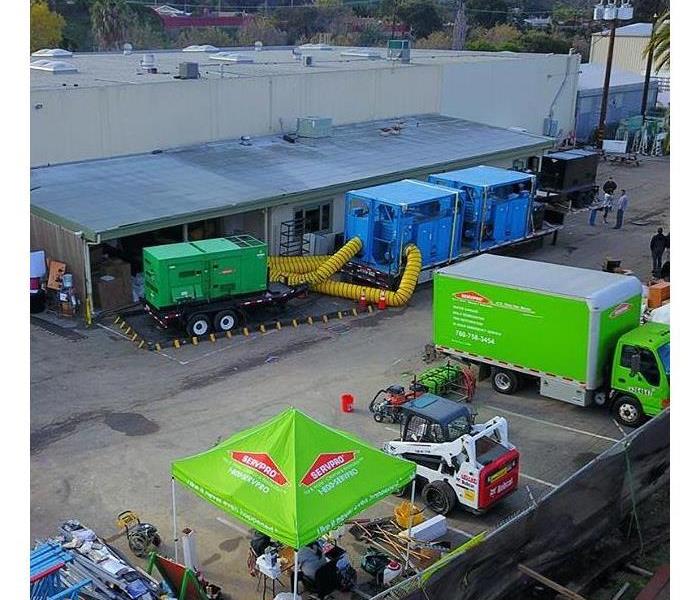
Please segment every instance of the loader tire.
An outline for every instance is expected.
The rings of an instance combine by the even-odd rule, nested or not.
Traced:
[[[452,511],[456,504],[457,500],[456,494],[450,485],[444,481],[434,481],[424,486],[422,493],[422,499],[427,506],[436,513],[442,515],[446,515]]]

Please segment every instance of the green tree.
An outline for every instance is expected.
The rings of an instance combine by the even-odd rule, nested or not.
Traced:
[[[522,51],[536,53],[545,53],[566,54],[571,46],[571,42],[561,37],[538,31],[527,31],[522,35],[521,40]]]
[[[434,49],[451,49],[452,43],[452,35],[444,31],[434,31],[428,36],[417,40],[415,43],[415,48]]]
[[[645,56],[652,52],[656,72],[670,68],[670,11],[666,11],[662,15],[658,17],[655,23],[650,40],[645,49]]]
[[[509,6],[505,0],[466,0],[466,8],[467,18],[470,23],[481,26],[486,28],[490,28],[499,23],[505,23],[508,19]]]
[[[133,14],[125,0],[94,0],[91,10],[91,18],[93,35],[100,50],[109,50],[120,49],[127,37],[128,28],[132,24]]]
[[[575,20],[580,14],[577,9],[570,5],[558,2],[553,6],[552,13],[552,22],[564,24]]]
[[[266,45],[282,45],[286,43],[287,33],[278,29],[270,18],[261,17],[257,17],[237,31],[237,43],[247,46],[254,45],[255,41],[259,41]]]
[[[373,47],[379,45],[384,41],[385,37],[384,31],[380,25],[376,23],[372,23],[363,28],[358,34],[356,40],[356,45],[364,47]]]
[[[465,9],[466,7],[465,0],[457,0],[455,14],[451,47],[452,50],[463,50],[464,48],[467,32],[467,19]]]
[[[48,4],[42,0],[33,1],[30,7],[30,48],[32,52],[44,48],[54,48],[60,45],[65,24],[65,20],[61,15],[50,10]]]
[[[192,45],[202,45],[209,44],[220,48],[234,46],[236,41],[234,35],[223,28],[211,27],[192,27],[180,30],[174,44],[178,48],[183,48]]]
[[[435,31],[442,29],[443,23],[440,15],[435,4],[430,0],[412,0],[399,3],[397,13],[399,19],[411,27],[411,31],[415,38],[422,38],[426,37]]]

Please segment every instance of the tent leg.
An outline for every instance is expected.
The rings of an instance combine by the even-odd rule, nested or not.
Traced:
[[[413,508],[415,497],[415,489],[416,479],[414,478],[412,482],[409,515],[409,521],[407,533],[407,545],[406,556],[405,569],[408,569],[409,565],[410,551],[411,539],[411,535],[413,520]]]
[[[178,562],[178,549],[177,526],[176,497],[176,493],[175,482],[174,478],[171,478],[172,498],[172,511],[173,533],[173,538],[175,549],[175,562]]]
[[[294,572],[294,576],[293,580],[294,580],[293,588],[292,592],[294,600],[297,600],[298,596],[297,597],[298,583],[298,552],[299,551],[295,550]]]

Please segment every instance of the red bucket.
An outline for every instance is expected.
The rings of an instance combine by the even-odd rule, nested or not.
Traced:
[[[340,395],[341,405],[341,410],[345,413],[349,413],[353,412],[354,395],[347,393]]]

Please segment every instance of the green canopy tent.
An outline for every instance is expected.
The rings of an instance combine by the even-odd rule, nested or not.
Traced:
[[[414,480],[416,468],[414,463],[388,455],[353,436],[321,424],[294,408],[289,408],[273,418],[257,426],[234,435],[206,452],[172,462],[173,527],[177,553],[177,518],[175,498],[175,479],[200,497],[268,536],[297,550],[340,526],[348,519]],[[295,556],[295,591],[297,567]]]

